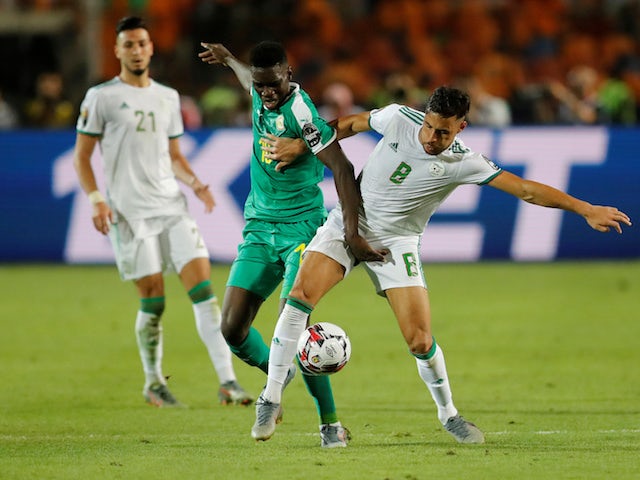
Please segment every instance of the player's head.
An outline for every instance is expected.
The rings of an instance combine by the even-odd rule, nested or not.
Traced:
[[[260,97],[266,109],[273,110],[280,106],[289,94],[292,71],[288,63],[286,53],[283,46],[280,43],[271,41],[264,41],[253,47],[250,53],[250,67],[252,78],[253,86]]]
[[[457,119],[464,119],[469,112],[470,104],[470,96],[465,92],[456,88],[445,86],[439,86],[434,91],[427,101],[426,113],[433,112],[445,118],[454,117]]]
[[[419,134],[420,141],[426,153],[436,155],[447,149],[453,143],[455,136],[467,126],[466,117],[470,107],[470,96],[462,90],[450,87],[442,86],[434,90],[427,102],[424,121]]]
[[[153,53],[153,46],[145,22],[141,17],[131,16],[120,19],[116,27],[116,35],[115,55],[120,60],[122,71],[130,73],[136,76],[142,75],[148,71],[150,60]]]

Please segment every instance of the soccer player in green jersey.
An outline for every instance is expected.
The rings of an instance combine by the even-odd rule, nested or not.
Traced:
[[[245,204],[244,214],[246,222],[237,258],[233,262],[223,303],[222,332],[233,352],[244,361],[268,373],[269,348],[252,324],[262,303],[282,281],[281,303],[283,307],[299,267],[304,249],[326,218],[327,213],[318,183],[323,180],[325,165],[331,169],[344,214],[345,240],[355,257],[364,261],[381,261],[385,252],[372,249],[358,231],[358,212],[361,200],[352,165],[344,155],[337,141],[335,130],[319,117],[313,102],[297,83],[291,82],[292,73],[283,46],[276,42],[261,42],[250,51],[250,66],[240,62],[221,44],[201,43],[205,50],[198,55],[204,63],[226,65],[233,70],[241,84],[252,96],[253,151],[250,165],[251,189]],[[347,446],[348,433],[338,420],[329,378],[304,376],[305,383],[316,403],[320,419],[321,446],[330,448]],[[277,162],[265,155],[263,137],[270,135],[304,139],[307,150],[285,169],[276,170]],[[273,339],[272,348],[281,348],[283,344],[297,339]],[[296,368],[291,365],[281,389],[291,381]],[[256,403],[257,409],[261,402],[260,397]]]

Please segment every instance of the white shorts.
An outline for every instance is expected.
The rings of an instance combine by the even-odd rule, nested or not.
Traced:
[[[195,220],[186,214],[185,216],[165,216],[128,222],[121,217],[111,227],[109,235],[113,248],[119,273],[123,280],[133,280],[157,273],[179,273],[187,263],[196,258],[209,258],[209,253]]]
[[[387,289],[415,286],[427,287],[419,254],[420,244],[420,235],[381,235],[371,231],[360,231],[374,249],[387,248],[390,252],[383,262],[365,262],[363,265],[371,279],[379,295],[384,296]],[[345,278],[356,264],[356,260],[344,239],[344,233],[341,215],[330,214],[325,224],[318,229],[314,237],[306,248],[304,252],[313,251],[321,253],[333,259],[345,267]]]

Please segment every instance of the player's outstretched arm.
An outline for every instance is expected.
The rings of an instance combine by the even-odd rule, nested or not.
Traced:
[[[336,129],[338,141],[339,140],[350,137],[358,133],[371,130],[371,127],[369,123],[370,117],[370,111],[365,111],[355,114],[349,115],[333,120],[329,124]]]
[[[584,217],[588,224],[594,229],[601,232],[607,232],[612,229],[621,234],[622,230],[621,224],[632,226],[630,219],[626,214],[615,207],[594,205],[579,199],[548,185],[524,179],[507,171],[504,171],[489,182],[491,186],[511,194],[529,203],[546,207],[557,208],[576,213]]]
[[[287,166],[294,162],[296,158],[304,153],[308,150],[306,143],[301,139],[292,139],[269,134],[262,138],[262,149],[265,153],[265,157],[279,162],[276,167],[276,171],[280,171]],[[352,136],[360,132],[371,130],[369,123],[370,113],[368,111],[335,119],[328,123],[336,130],[338,140]]]
[[[211,43],[201,42],[201,46],[205,48],[205,52],[201,52],[197,55],[204,63],[211,64],[221,64],[230,67],[234,72],[240,83],[245,90],[249,91],[252,84],[252,78],[249,66],[236,59],[224,45]]]

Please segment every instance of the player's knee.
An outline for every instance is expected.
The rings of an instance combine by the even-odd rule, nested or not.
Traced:
[[[140,298],[160,297],[165,295],[164,288],[164,278],[162,273],[156,273],[136,279],[134,282],[139,294]]]
[[[221,332],[226,341],[229,342],[233,338],[234,330],[233,326],[229,320],[229,315],[223,310],[221,318]]]
[[[312,291],[304,286],[304,284],[300,283],[296,283],[292,288],[288,296],[309,304],[315,303],[312,295]]]
[[[236,346],[240,345],[246,336],[248,331],[243,327],[242,323],[235,320],[232,315],[231,315],[223,309],[221,324],[221,332],[225,340],[229,345]]]
[[[421,333],[413,336],[407,343],[410,350],[413,355],[423,355],[427,354],[430,350],[433,344],[433,339],[431,335],[425,335]]]
[[[242,343],[243,337],[239,333],[237,329],[227,326],[226,329],[223,323],[221,326],[221,331],[224,338],[227,343],[232,346],[237,346]]]

